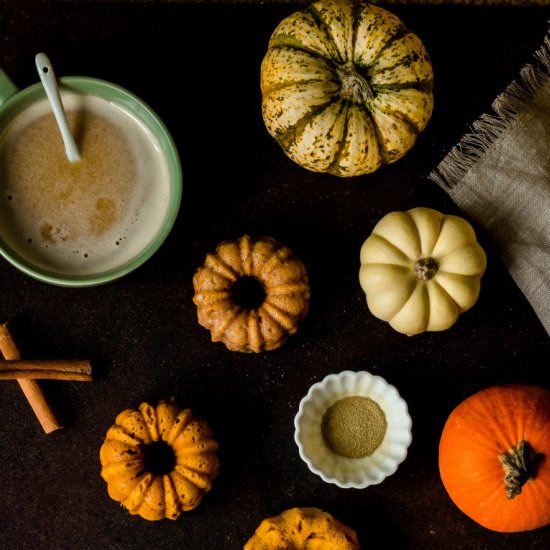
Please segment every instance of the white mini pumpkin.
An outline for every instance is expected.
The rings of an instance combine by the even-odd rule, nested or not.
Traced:
[[[387,322],[397,331],[410,335],[431,331],[445,331],[454,324],[461,313],[471,308],[477,300],[480,290],[480,280],[486,268],[486,255],[478,243],[472,226],[461,217],[443,214],[433,209],[420,207],[403,212],[391,212],[380,220],[361,247],[359,282],[366,294],[368,306],[373,315]]]

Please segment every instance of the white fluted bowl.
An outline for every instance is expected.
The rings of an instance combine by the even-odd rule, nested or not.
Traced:
[[[412,423],[406,403],[401,397],[395,387],[387,383],[383,378],[364,371],[344,371],[338,374],[331,374],[312,386],[306,396],[301,400],[298,413],[295,418],[295,440],[298,446],[300,455],[312,472],[318,475],[326,482],[335,484],[343,488],[362,488],[379,483],[396,471],[399,464],[406,458],[408,448],[412,440]],[[340,399],[354,396],[368,397],[375,401],[385,413],[387,424],[385,435],[379,447],[369,456],[361,458],[347,458],[334,453],[325,443],[322,433],[322,422],[325,412]]]

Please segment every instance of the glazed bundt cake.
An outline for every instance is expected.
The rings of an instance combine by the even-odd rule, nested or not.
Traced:
[[[296,332],[299,323],[308,311],[310,292],[306,270],[302,262],[295,257],[289,249],[279,244],[272,238],[264,237],[255,240],[246,235],[235,241],[222,242],[217,248],[215,254],[208,254],[204,266],[198,269],[193,280],[195,293],[192,301],[196,304],[199,323],[211,332],[212,342],[222,341],[231,351],[258,352],[275,349],[281,346],[288,336]]]
[[[172,400],[159,402],[156,408],[144,402],[137,409],[126,409],[118,415],[114,425],[108,430],[100,451],[101,475],[108,485],[108,492],[111,498],[119,502],[132,514],[137,514],[148,520],[177,519],[181,512],[191,510],[200,504],[205,493],[210,490],[213,478],[217,475],[219,466],[216,453],[218,446],[207,423],[199,419],[194,419],[189,409],[180,410]]]
[[[316,508],[293,508],[284,512],[278,516],[265,519],[261,522],[254,534],[244,546],[244,550],[356,550],[360,549],[356,533],[353,530],[339,522],[328,513]]]

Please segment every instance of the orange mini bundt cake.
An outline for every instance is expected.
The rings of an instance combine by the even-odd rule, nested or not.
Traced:
[[[299,323],[308,311],[310,292],[306,270],[302,262],[295,257],[289,249],[279,244],[272,238],[264,237],[255,240],[246,235],[235,241],[222,242],[217,248],[215,254],[208,254],[204,266],[198,269],[193,280],[195,292],[193,300],[196,305],[199,323],[211,332],[212,342],[222,341],[231,351],[258,352],[275,349],[281,346],[288,336],[295,333]]]
[[[316,508],[295,508],[287,510],[278,516],[264,519],[260,524],[252,537],[244,546],[244,550],[356,550],[360,548],[356,533],[350,528],[341,523],[328,513]]]
[[[116,417],[115,424],[108,430],[100,451],[101,475],[107,483],[110,497],[119,502],[132,514],[137,514],[148,520],[177,519],[181,512],[191,510],[200,504],[204,495],[211,489],[212,481],[218,473],[219,466],[216,454],[218,446],[207,423],[199,419],[194,419],[189,409],[180,410],[173,400],[159,402],[156,407],[143,403],[136,409],[126,409]]]

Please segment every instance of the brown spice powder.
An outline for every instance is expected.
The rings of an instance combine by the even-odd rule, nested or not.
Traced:
[[[326,444],[334,453],[347,458],[361,458],[371,455],[381,444],[387,429],[386,415],[377,402],[367,397],[354,396],[341,399],[332,405],[324,414],[321,427],[323,438]]]

